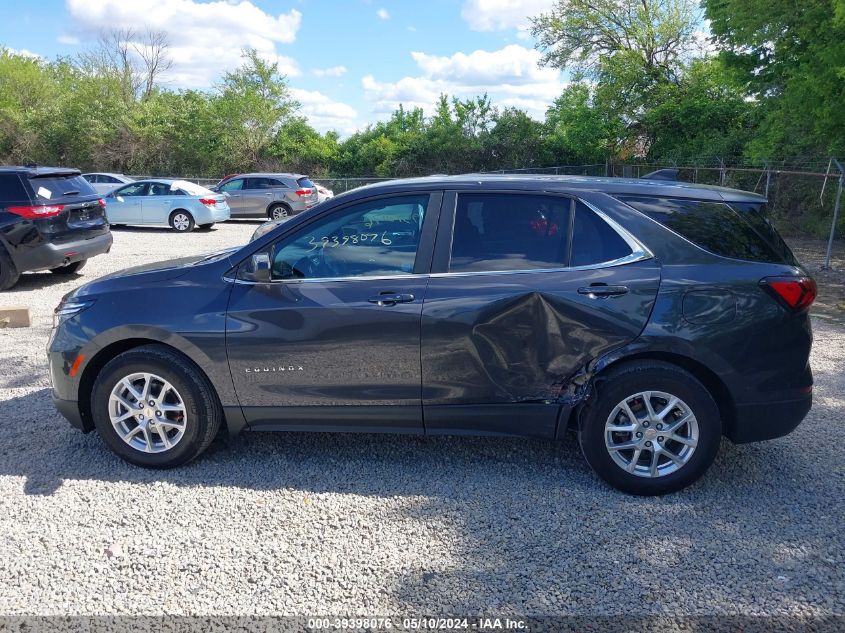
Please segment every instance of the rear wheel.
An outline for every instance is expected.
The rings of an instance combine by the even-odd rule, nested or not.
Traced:
[[[718,408],[708,390],[693,376],[677,366],[657,361],[643,361],[624,365],[610,372],[598,385],[596,392],[582,412],[579,433],[581,447],[587,461],[600,477],[617,489],[636,495],[654,495],[670,493],[685,488],[700,478],[713,462],[721,440],[722,430]]]
[[[189,212],[179,209],[181,210],[176,210],[170,215],[169,222],[171,228],[178,232],[188,232],[192,231],[195,225],[194,219]]]
[[[0,291],[6,290],[14,286],[19,279],[20,275],[10,256],[3,246],[0,244]]]
[[[211,383],[198,367],[177,352],[160,345],[148,345],[129,350],[111,360],[101,371],[95,382],[92,399],[92,412],[96,428],[108,446],[123,459],[134,464],[151,468],[170,468],[186,463],[201,454],[214,438],[222,422],[222,410]]]
[[[272,220],[280,220],[289,217],[291,214],[291,209],[285,205],[281,204],[276,204],[271,206],[268,210],[268,217]]]
[[[50,272],[59,275],[69,275],[74,274],[80,271],[84,267],[88,260],[81,260],[76,262],[59,267],[51,269],[50,268]]]

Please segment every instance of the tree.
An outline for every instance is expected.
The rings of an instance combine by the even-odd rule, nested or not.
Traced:
[[[261,57],[255,49],[243,51],[244,64],[237,70],[226,73],[218,90],[219,96],[214,103],[220,125],[222,142],[228,159],[225,165],[233,170],[247,170],[265,167],[267,162],[265,152],[272,142],[278,130],[299,109],[299,104],[292,97],[285,77],[279,73],[277,62],[269,63]]]
[[[802,2],[790,0],[704,0],[703,4],[722,57],[761,108],[760,129],[750,144],[750,153],[757,158],[783,159],[815,152],[841,154],[845,151],[845,110],[840,105],[845,95],[845,0],[818,0]]]
[[[627,128],[620,142],[624,154],[643,155],[652,141],[645,136],[642,119],[645,112],[665,99],[681,83],[685,69],[695,50],[695,30],[698,19],[697,5],[691,0],[558,0],[550,12],[533,19],[533,35],[538,38],[538,47],[544,51],[543,63],[572,72],[576,79],[588,79],[595,83],[593,99],[598,107],[619,118]]]

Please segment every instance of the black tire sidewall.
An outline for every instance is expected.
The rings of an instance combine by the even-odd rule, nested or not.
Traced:
[[[154,468],[169,468],[183,464],[192,459],[203,450],[204,431],[211,412],[205,410],[202,395],[197,384],[197,377],[188,375],[177,365],[170,365],[157,358],[145,358],[142,354],[129,352],[109,361],[96,380],[92,398],[92,415],[99,434],[111,449],[125,460],[137,465]],[[125,443],[113,428],[108,413],[108,401],[112,390],[120,379],[135,372],[147,372],[154,373],[170,382],[183,399],[188,416],[185,434],[174,448],[160,453],[144,453],[134,449]]]
[[[637,371],[622,372],[603,382],[597,389],[592,401],[582,413],[579,434],[579,441],[585,458],[598,475],[613,487],[628,493],[638,495],[655,495],[671,493],[687,487],[700,478],[713,462],[721,442],[722,426],[717,405],[705,387],[692,376],[683,371],[659,367],[654,367]],[[690,407],[697,420],[699,429],[699,442],[689,462],[674,473],[653,479],[642,477],[628,473],[615,463],[605,445],[604,429],[608,416],[619,402],[636,393],[649,390],[667,392],[680,398]]]
[[[20,274],[10,256],[3,245],[0,243],[0,291],[9,289],[15,285],[19,280]]]
[[[177,232],[182,233],[188,233],[192,231],[196,226],[195,221],[191,213],[185,210],[177,209],[171,213],[169,220],[169,224],[172,229]],[[181,230],[177,229],[174,222],[175,216],[180,214],[183,214],[187,216],[189,220],[189,224],[187,229]]]

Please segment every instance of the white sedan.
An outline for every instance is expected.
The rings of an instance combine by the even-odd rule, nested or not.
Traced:
[[[189,232],[196,227],[209,228],[217,222],[225,221],[230,218],[230,210],[224,194],[215,193],[203,187],[184,180],[160,179],[150,179],[137,181],[123,186],[106,195],[106,217],[112,225],[126,224],[168,226],[179,232]]]

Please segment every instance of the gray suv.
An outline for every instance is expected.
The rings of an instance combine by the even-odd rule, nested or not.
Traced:
[[[273,173],[251,173],[226,177],[211,190],[228,194],[228,202],[232,218],[261,218],[280,219],[297,214],[317,204],[318,200],[317,188],[307,176],[299,174]]]

